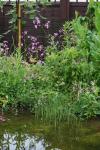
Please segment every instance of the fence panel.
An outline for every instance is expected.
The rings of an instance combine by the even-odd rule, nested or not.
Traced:
[[[50,31],[52,34],[52,32],[57,30],[60,26],[60,24],[64,22],[66,20],[70,20],[75,17],[75,11],[77,11],[81,14],[79,15],[85,15],[88,4],[88,0],[69,0],[71,1],[67,0],[47,0],[52,3],[50,4],[52,5],[45,6],[44,8],[41,4],[40,7],[41,15],[45,16],[47,19],[51,21],[51,27]],[[12,7],[10,3],[11,0],[9,0],[9,2],[5,5],[3,7],[3,12],[0,11],[0,34],[1,34],[7,31],[8,30],[9,22],[9,18],[6,14],[8,10]],[[29,20],[29,17],[23,14],[23,19],[28,21],[27,22],[26,27],[22,29],[24,30],[24,29],[30,30],[31,34],[34,34],[35,33],[34,29],[33,31],[31,30],[33,25],[31,20]],[[6,36],[6,39],[8,39],[10,43],[11,41],[12,33],[8,34],[8,36]],[[37,2],[38,1],[39,3],[39,0],[33,0]],[[27,0],[25,1],[29,1],[31,0]],[[38,34],[37,31],[36,34]],[[22,1],[24,0],[20,0]],[[97,0],[99,1],[100,1],[100,0]]]

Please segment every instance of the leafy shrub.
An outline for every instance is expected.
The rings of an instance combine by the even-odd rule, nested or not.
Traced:
[[[0,57],[0,98],[3,99],[7,100],[7,104],[10,105],[10,104],[17,105],[20,101],[23,95],[24,100],[25,102],[25,97],[27,97],[28,92],[29,94],[30,86],[30,81],[26,79],[28,72],[27,67],[26,67],[22,64],[21,59],[19,56],[13,57],[14,56],[7,57],[3,56],[5,57]]]

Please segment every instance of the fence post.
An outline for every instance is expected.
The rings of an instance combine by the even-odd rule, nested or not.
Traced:
[[[20,0],[18,0],[17,7],[17,15],[18,19],[17,17],[18,21],[18,47],[21,51],[21,7]]]
[[[61,0],[60,4],[61,6],[61,16],[62,20],[69,20],[69,0]]]

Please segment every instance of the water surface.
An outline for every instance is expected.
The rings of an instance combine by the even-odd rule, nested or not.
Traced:
[[[100,122],[98,118],[98,120],[83,122],[71,121],[70,123],[68,122],[62,122],[58,124],[55,124],[47,122],[40,121],[36,121],[32,115],[28,115],[24,114],[26,115],[12,116],[7,116],[8,120],[5,122],[0,123],[0,150],[100,150]]]

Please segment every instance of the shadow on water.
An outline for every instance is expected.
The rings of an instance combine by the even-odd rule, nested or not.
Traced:
[[[33,116],[32,115],[28,115],[24,114],[26,115],[12,116],[8,116],[9,119],[5,122],[0,123],[0,150],[100,150],[100,122],[99,120],[86,122],[82,123],[75,121],[71,121],[70,123],[66,123],[62,122],[56,125],[45,122],[34,120]]]

